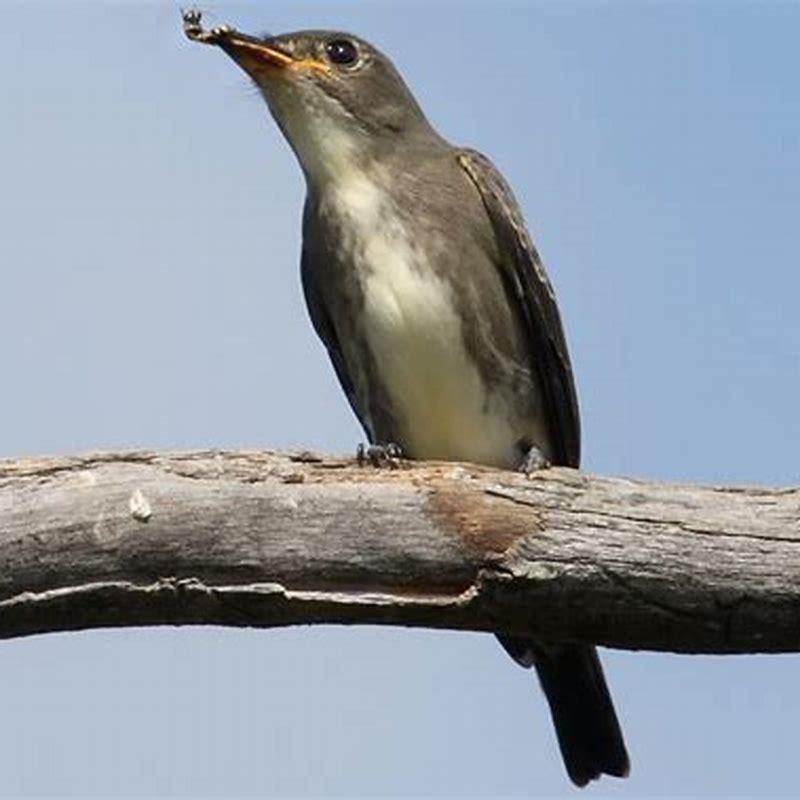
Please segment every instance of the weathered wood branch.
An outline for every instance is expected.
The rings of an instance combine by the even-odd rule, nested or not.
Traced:
[[[800,489],[720,488],[661,484],[593,476],[556,468],[530,477],[468,465],[431,464],[379,470],[358,467],[351,460],[261,452],[199,452],[166,455],[138,452],[0,462],[0,639],[43,632],[109,626],[171,624],[215,624],[264,627],[303,623],[369,623],[523,633],[543,638],[595,642],[614,647],[712,653],[800,651]]]

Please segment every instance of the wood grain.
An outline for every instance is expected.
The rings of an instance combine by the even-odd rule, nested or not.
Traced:
[[[530,477],[464,464],[404,464],[398,469],[359,467],[352,460],[300,453],[210,451],[168,454],[134,452],[0,462],[0,639],[45,632],[110,626],[206,624],[265,627],[303,623],[382,624],[508,632],[627,648],[710,653],[800,651],[800,490],[687,486],[592,476],[572,470],[552,469]]]

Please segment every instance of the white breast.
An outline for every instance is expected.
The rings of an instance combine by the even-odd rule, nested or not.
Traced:
[[[361,173],[337,185],[335,203],[349,218],[348,230],[353,231],[355,250],[360,263],[354,265],[363,282],[365,338],[390,400],[400,430],[397,434],[411,457],[470,461],[513,467],[520,456],[515,445],[521,435],[501,397],[486,387],[465,347],[461,325],[470,324],[457,309],[451,287],[431,268],[430,259],[437,257],[435,251],[421,249],[398,223],[386,224],[395,216],[382,213],[389,198]],[[358,353],[350,353],[347,358],[358,358]]]

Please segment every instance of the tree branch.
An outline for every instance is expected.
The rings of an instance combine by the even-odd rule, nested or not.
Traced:
[[[552,469],[529,477],[468,465],[432,463],[391,469],[359,468],[351,460],[262,452],[198,452],[166,455],[135,452],[0,462],[0,638],[92,627],[168,624],[215,624],[265,627],[303,623],[367,623],[510,632],[548,639],[569,639],[625,648],[714,653],[800,651],[800,489],[716,488],[662,484],[591,476],[568,469]]]

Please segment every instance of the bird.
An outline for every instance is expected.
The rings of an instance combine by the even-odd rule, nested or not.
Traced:
[[[451,144],[434,129],[390,58],[362,38],[342,31],[307,30],[277,35],[251,36],[226,25],[204,31],[199,11],[184,12],[184,30],[189,39],[219,46],[253,81],[299,162],[307,188],[302,225],[301,280],[310,318],[353,410],[366,434],[370,460],[394,457],[462,461],[528,472],[551,465],[580,466],[580,427],[576,386],[555,294],[510,187],[489,159],[475,150]],[[499,633],[499,642],[519,665],[536,670],[549,707],[568,776],[579,787],[604,775],[626,777],[630,761],[596,648],[582,644],[537,641]]]

